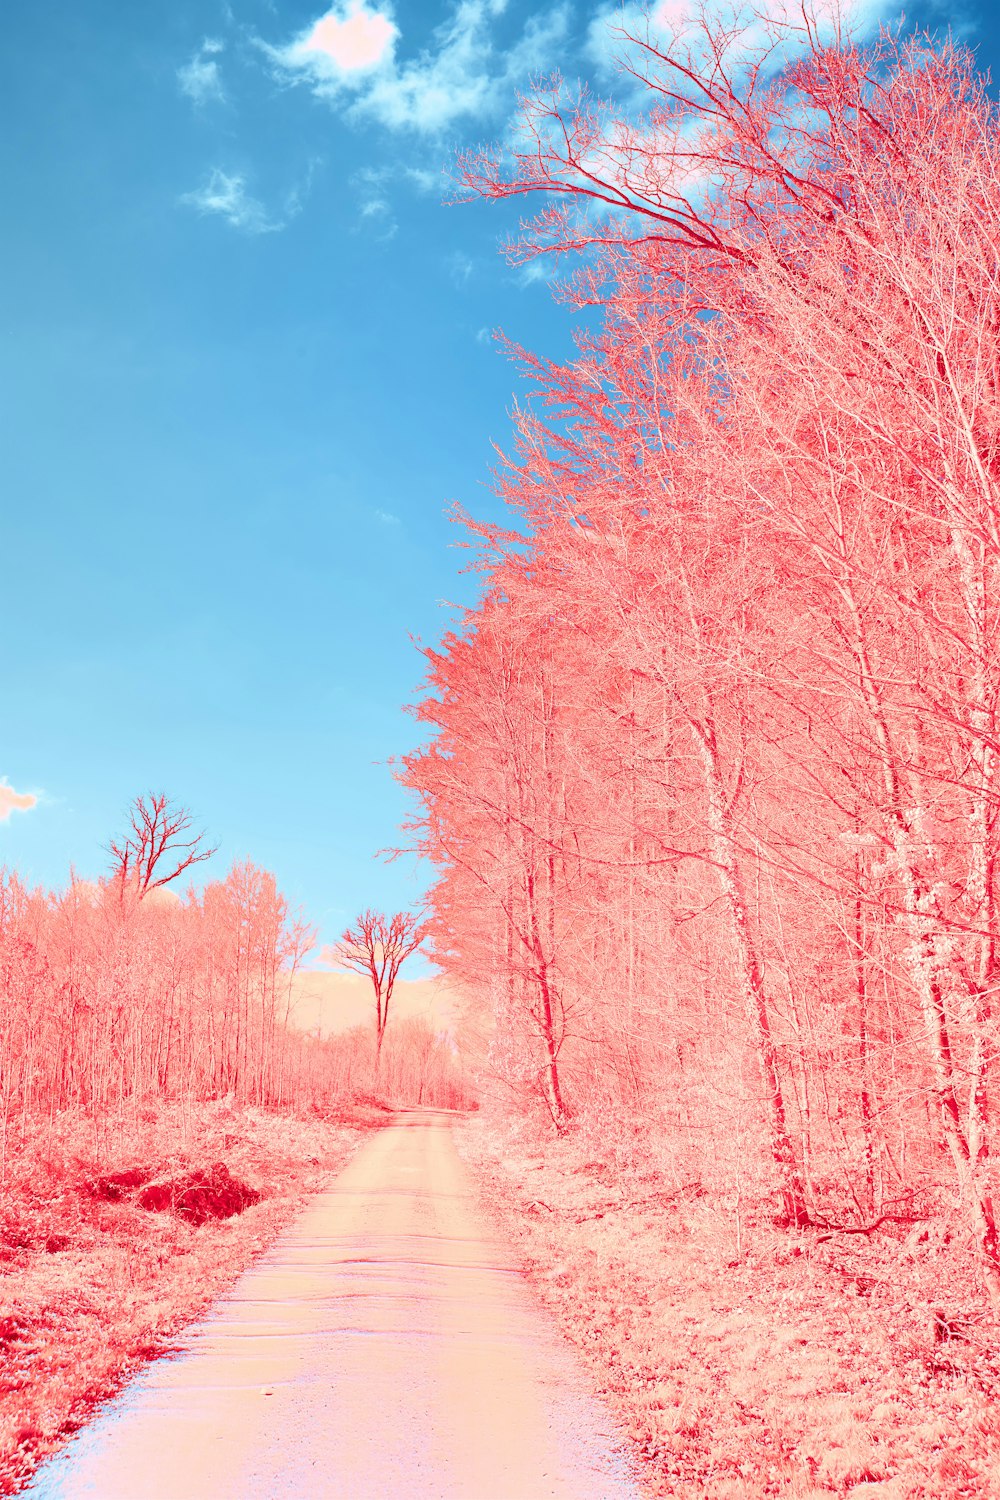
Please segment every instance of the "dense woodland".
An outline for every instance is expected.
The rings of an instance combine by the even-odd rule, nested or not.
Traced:
[[[313,938],[302,926],[289,924],[287,907],[271,875],[245,863],[234,867],[227,877],[183,898],[164,888],[141,896],[133,886],[75,881],[63,892],[28,891],[15,874],[6,875],[0,888],[0,965],[6,1012],[2,1041],[5,1111],[30,1115],[77,1107],[96,1113],[119,1109],[125,1101],[153,1097],[222,1097],[231,1092],[241,1103],[281,1103],[299,1100],[310,1082],[303,1038],[293,1038],[287,1024],[292,973]]]
[[[885,35],[865,49],[790,25],[727,30],[722,22],[622,38],[626,88],[621,107],[572,96],[560,81],[537,85],[522,103],[516,149],[477,153],[463,164],[469,191],[487,198],[539,196],[541,210],[511,254],[575,257],[559,293],[579,315],[578,355],[563,364],[512,348],[534,394],[516,416],[517,446],[498,470],[498,489],[514,515],[508,531],[464,519],[483,584],[481,602],[428,659],[428,692],[417,712],[432,736],[400,773],[417,796],[416,841],[437,867],[432,924],[436,961],[496,1019],[486,1081],[495,1108],[512,1120],[531,1108],[558,1132],[592,1129],[606,1151],[640,1138],[676,1176],[790,1225],[868,1227],[959,1203],[986,1290],[1000,1298],[996,1217],[998,688],[1000,684],[1000,152],[997,107],[965,50]]]

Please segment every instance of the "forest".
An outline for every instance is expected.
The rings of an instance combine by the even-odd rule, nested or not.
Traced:
[[[529,1110],[554,1139],[576,1132],[656,1159],[669,1177],[779,1227],[881,1237],[951,1214],[987,1301],[1000,1302],[996,1207],[1000,478],[1000,155],[997,106],[970,53],[957,45],[885,32],[868,47],[791,22],[742,30],[709,17],[665,39],[649,30],[623,34],[622,103],[600,102],[549,79],[524,97],[513,145],[462,158],[468,195],[542,204],[509,251],[514,263],[556,257],[558,293],[577,319],[577,355],[562,363],[510,346],[532,395],[515,411],[516,445],[496,471],[507,527],[461,517],[483,598],[428,660],[427,692],[417,711],[430,737],[400,772],[417,799],[413,838],[434,864],[434,959],[497,1018],[484,1085],[489,1107],[511,1123]]]
[[[0,1060],[6,1255],[38,1278],[33,1346],[41,1359],[57,1305],[44,1280],[65,1232],[45,1194],[75,1172],[73,1233],[135,1244],[138,1198],[118,1205],[118,1174],[139,1164],[157,1182],[228,1151],[254,1201],[344,1159],[349,1142],[400,1103],[479,1111],[458,1135],[526,1266],[630,1433],[650,1495],[973,1496],[997,1493],[1000,1261],[997,1196],[1000,911],[1000,110],[972,52],[954,42],[888,30],[866,44],[802,11],[747,23],[708,10],[669,33],[622,20],[618,102],[547,77],[530,86],[504,145],[467,152],[458,169],[466,198],[530,205],[510,260],[546,266],[575,327],[575,354],[561,361],[507,342],[525,394],[494,475],[503,523],[455,512],[478,600],[425,658],[420,745],[397,763],[413,808],[403,836],[434,870],[421,942],[463,1004],[462,1074],[448,1039],[385,1021],[378,984],[374,1032],[320,1040],[294,1029],[291,985],[314,941],[265,872],[248,863],[180,896],[125,839],[104,879],[38,892],[8,872],[0,882]],[[120,1373],[121,1359],[40,1414],[0,1432],[11,1487]],[[40,1382],[23,1370],[25,1333],[0,1319],[8,1391],[51,1390],[65,1375],[65,1355]],[[181,1315],[121,1335],[137,1360]],[[140,1275],[120,1257],[102,1260],[105,1287]],[[248,1232],[225,1261],[230,1273],[264,1242]]]
[[[504,146],[466,154],[460,172],[467,197],[535,208],[507,252],[514,265],[545,264],[576,328],[576,354],[560,361],[508,344],[529,391],[494,475],[509,520],[498,525],[456,513],[482,598],[427,660],[424,746],[400,770],[416,798],[411,835],[438,872],[431,899],[433,957],[496,1020],[482,1081],[484,1131],[477,1150],[544,1298],[619,1404],[655,1494],[957,1496],[996,1493],[997,1312],[998,844],[1000,725],[1000,150],[996,99],[970,51],[950,42],[885,30],[867,46],[803,16],[738,23],[708,13],[684,27],[621,29],[620,102],[598,100],[556,78],[535,83]]]

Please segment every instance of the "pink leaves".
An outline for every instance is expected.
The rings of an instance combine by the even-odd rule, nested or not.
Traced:
[[[422,847],[439,868],[434,941],[439,960],[493,1008],[499,1105],[537,1103],[560,1128],[574,1112],[661,1109],[680,1132],[686,1120],[729,1183],[749,1152],[785,1223],[801,1224],[848,1193],[869,1217],[892,1192],[934,1178],[940,1128],[993,1292],[1000,1296],[1000,1256],[988,1186],[991,1007],[996,978],[1000,611],[994,576],[1000,549],[1000,388],[998,384],[1000,199],[996,115],[964,51],[883,37],[870,50],[805,35],[798,53],[736,60],[724,22],[703,19],[700,45],[631,37],[631,84],[645,88],[645,106],[597,108],[542,86],[524,103],[520,154],[467,161],[466,182],[488,198],[544,192],[548,201],[516,253],[586,252],[568,297],[603,318],[564,367],[520,355],[536,391],[499,484],[520,525],[507,536],[476,527],[486,588],[463,633],[430,660],[434,745],[406,762]],[[908,1167],[890,1164],[892,1129],[917,1142]],[[682,180],[696,151],[701,186]]]

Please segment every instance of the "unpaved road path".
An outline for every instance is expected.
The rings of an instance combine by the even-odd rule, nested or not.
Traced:
[[[606,1412],[589,1393],[576,1365],[477,1207],[472,1183],[455,1150],[447,1114],[404,1112],[361,1149],[337,1180],[207,1316],[188,1331],[180,1354],[153,1363],[42,1471],[26,1494],[57,1500],[314,1500],[639,1500]]]

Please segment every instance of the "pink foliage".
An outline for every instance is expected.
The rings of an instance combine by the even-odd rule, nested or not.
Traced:
[[[439,871],[430,925],[436,958],[494,1017],[491,1070],[508,1111],[534,1099],[560,1131],[596,1115],[618,1134],[652,1129],[676,1163],[728,1194],[754,1182],[788,1225],[833,1220],[860,1228],[913,1214],[947,1181],[957,1188],[991,1296],[1000,1297],[989,1102],[996,1074],[997,892],[1000,479],[1000,161],[995,112],[963,51],[883,38],[869,52],[807,38],[787,66],[728,58],[723,33],[707,20],[699,46],[634,41],[632,71],[649,86],[645,119],[563,101],[560,87],[538,87],[523,105],[519,151],[467,160],[468,185],[485,196],[550,195],[515,254],[587,252],[563,295],[603,318],[564,367],[512,350],[537,389],[498,481],[520,527],[508,533],[474,524],[483,601],[428,660],[428,694],[417,711],[434,736],[401,773],[420,801],[412,827]]]
[[[74,880],[64,892],[29,891],[14,873],[0,877],[0,991],[4,995],[5,1021],[0,1046],[4,1117],[50,1115],[70,1107],[100,1114],[147,1096],[208,1098],[230,1094],[242,1103],[291,1103],[306,1085],[306,1040],[287,1027],[291,977],[313,934],[292,921],[272,876],[248,863],[234,866],[226,879],[172,900],[151,890],[145,898],[113,878],[100,884]]]

